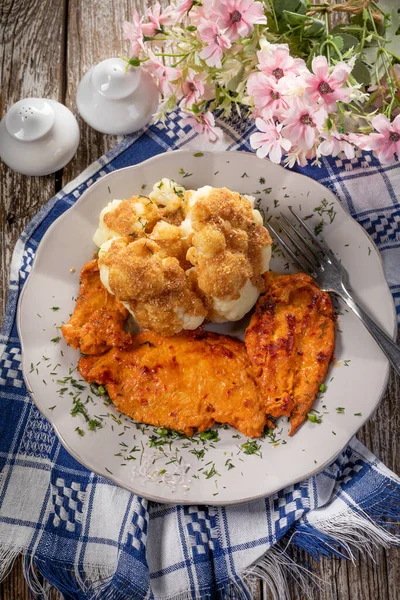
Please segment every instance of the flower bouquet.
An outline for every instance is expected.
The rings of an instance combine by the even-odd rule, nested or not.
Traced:
[[[215,125],[214,110],[228,118],[234,110],[243,118],[253,118],[258,131],[250,136],[250,144],[260,158],[268,156],[271,161],[291,166],[297,163],[303,166],[310,160],[317,164],[321,156],[335,156],[342,152],[349,158],[353,158],[356,148],[371,150],[384,164],[400,157],[400,16],[398,10],[390,7],[390,1],[350,0],[342,4],[312,4],[307,0],[180,0],[162,10],[158,1],[141,17],[135,10],[133,23],[123,23],[124,35],[130,42],[131,59],[127,60],[128,65],[141,66],[152,73],[163,99],[155,119],[163,119],[167,113],[179,107],[186,115],[186,122],[214,143],[222,133]],[[331,26],[332,16],[339,11],[348,15],[347,23]]]

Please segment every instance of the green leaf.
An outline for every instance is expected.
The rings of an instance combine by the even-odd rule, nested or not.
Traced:
[[[359,44],[359,40],[355,37],[352,35],[345,33],[341,34],[341,35],[343,42],[342,50],[345,52],[351,48],[355,48]]]
[[[237,91],[238,85],[242,82],[243,76],[244,68],[242,68],[237,75],[230,80],[226,86],[229,91]]]
[[[275,12],[278,18],[282,16],[284,11],[287,11],[295,13],[305,14],[307,7],[305,0],[276,0],[274,3]]]
[[[371,83],[371,76],[370,71],[367,67],[361,60],[357,59],[351,73],[353,77],[357,80],[357,82],[366,86]]]
[[[317,19],[313,19],[313,21],[310,26],[307,26],[304,31],[304,37],[310,38],[319,36],[323,33],[325,32],[325,23],[321,20]]]
[[[140,66],[140,62],[139,58],[135,57],[132,57],[128,62],[129,65],[136,67]]]
[[[391,16],[390,23],[386,31],[386,38],[389,42],[384,47],[391,53],[400,61],[400,35],[396,35],[400,25],[400,16],[394,8],[391,12]]]
[[[286,10],[284,10],[282,14],[283,18],[290,24],[293,25],[298,25],[305,22],[309,21],[311,18],[303,14],[293,12]]]
[[[332,42],[335,44],[339,51],[340,51],[343,49],[344,45],[344,41],[342,36],[341,35],[337,35],[332,38]]]

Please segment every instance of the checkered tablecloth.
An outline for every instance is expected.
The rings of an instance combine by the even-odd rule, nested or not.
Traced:
[[[0,341],[0,573],[3,577],[18,553],[24,553],[26,578],[33,591],[45,597],[51,584],[63,592],[65,598],[85,600],[96,597],[104,600],[171,599],[252,598],[245,580],[250,573],[260,574],[275,590],[276,598],[285,599],[287,572],[301,574],[301,566],[292,564],[284,547],[288,544],[306,549],[314,558],[320,555],[348,556],[356,550],[397,543],[398,539],[391,532],[387,520],[398,519],[400,500],[400,480],[355,439],[326,470],[310,479],[287,488],[268,498],[241,505],[226,507],[156,505],[136,496],[82,467],[61,446],[52,428],[32,402],[23,383],[21,368],[21,349],[15,323],[17,300],[30,270],[39,243],[50,224],[71,206],[94,181],[113,170],[140,162],[156,154],[178,148],[208,149],[207,144],[182,123],[181,115],[172,113],[165,126],[153,125],[148,130],[126,138],[112,151],[97,161],[49,202],[26,228],[16,246],[11,268],[8,305]],[[351,215],[363,225],[377,245],[383,258],[387,278],[400,317],[400,205],[395,195],[400,192],[400,164],[382,167],[370,154],[358,153],[352,161],[341,157],[324,159],[322,167],[298,169],[331,189]],[[230,123],[220,122],[224,135],[215,149],[250,150],[248,139],[254,127],[238,118]]]

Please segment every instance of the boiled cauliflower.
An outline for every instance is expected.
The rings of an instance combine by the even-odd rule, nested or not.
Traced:
[[[148,196],[134,196],[128,200],[113,200],[101,211],[99,219],[99,225],[94,235],[93,240],[95,244],[99,247],[105,242],[116,237],[130,236],[134,239],[141,237],[153,228],[155,224],[161,217],[157,206]]]
[[[135,318],[142,328],[150,329],[162,335],[172,335],[184,329],[197,329],[203,322],[207,312],[201,300],[193,290],[190,280],[176,258],[169,256],[153,239],[143,238],[131,242],[126,238],[119,238],[105,242],[101,247],[98,260],[100,269],[100,277],[103,284],[111,294],[115,294]]]
[[[181,225],[182,236],[190,245],[186,258],[194,267],[191,277],[197,279],[198,288],[208,307],[208,319],[215,322],[239,320],[251,309],[264,287],[262,274],[268,270],[271,251],[271,239],[267,231],[262,225],[262,218],[258,210],[254,210],[254,199],[242,196],[225,188],[217,189],[206,186],[194,192],[187,192],[187,213]]]

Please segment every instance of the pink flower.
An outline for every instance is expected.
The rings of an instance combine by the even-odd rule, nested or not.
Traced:
[[[329,74],[329,67],[326,57],[322,56],[316,56],[312,62],[312,69],[314,74],[309,73],[304,76],[305,85],[305,92],[312,103],[316,103],[320,99],[328,111],[332,112],[336,110],[336,102],[349,100],[350,90],[342,87],[347,80],[351,70],[350,66],[342,62],[335,65],[331,74]]]
[[[148,23],[142,24],[142,31],[145,36],[151,37],[155,34],[161,31],[164,25],[171,25],[175,23],[177,18],[175,8],[173,5],[166,8],[162,14],[161,11],[161,7],[159,2],[156,2],[153,7],[148,9],[146,14],[150,21]]]
[[[348,159],[354,158],[355,154],[354,146],[350,143],[351,139],[350,137],[340,133],[336,131],[331,131],[329,132],[323,132],[321,137],[327,138],[320,145],[318,149],[321,155],[326,156],[336,156],[343,151]]]
[[[213,114],[210,112],[203,114],[191,115],[187,117],[183,120],[184,125],[190,125],[196,132],[201,134],[205,136],[209,142],[214,143],[222,136],[222,131],[219,127],[215,127],[215,120]]]
[[[205,61],[207,65],[212,67],[221,68],[222,64],[221,60],[222,60],[224,50],[231,48],[231,43],[228,37],[223,33],[215,22],[202,20],[202,21],[197,30],[201,40],[208,44],[201,52],[199,56]]]
[[[298,145],[302,149],[311,149],[319,135],[319,130],[322,129],[328,114],[323,107],[307,105],[304,101],[297,99],[289,109],[286,116],[282,122],[284,126],[282,131],[282,135],[290,140],[294,144]]]
[[[165,65],[159,61],[155,55],[149,49],[148,53],[150,60],[143,63],[143,65],[158,81],[158,86],[160,91],[164,97],[175,95],[178,95],[179,89],[175,82],[182,77],[182,73],[179,69]]]
[[[267,20],[264,13],[264,8],[261,2],[250,0],[216,0],[213,4],[214,10],[221,28],[226,30],[226,33],[231,41],[235,41],[240,37],[246,37],[250,35],[256,24],[266,24]]]
[[[293,75],[300,75],[306,68],[304,61],[301,59],[292,57],[289,52],[289,48],[285,45],[274,45],[270,44],[257,52],[257,57],[259,62],[258,69],[268,76],[273,76],[277,80],[290,74]]]
[[[184,96],[180,104],[181,107],[190,109],[201,100],[209,100],[213,98],[215,93],[215,87],[206,83],[207,74],[203,73],[197,73],[190,69],[183,85],[183,94]]]
[[[257,118],[256,123],[257,128],[262,132],[260,133],[255,133],[250,136],[250,143],[252,148],[257,150],[257,156],[260,158],[265,158],[268,154],[271,161],[277,164],[281,163],[282,153],[282,148],[286,153],[291,147],[291,142],[281,136],[282,123],[277,125],[271,120],[267,121]]]
[[[193,5],[194,0],[180,0],[177,5],[176,8],[177,19],[178,21],[182,19],[191,9]]]
[[[122,25],[123,29],[124,38],[129,40],[131,44],[131,50],[132,56],[138,57],[141,51],[144,51],[143,36],[141,25],[141,20],[137,10],[134,10],[133,19],[133,23],[131,23],[124,21]]]
[[[366,150],[373,150],[375,155],[382,163],[387,164],[393,162],[395,153],[400,160],[400,115],[397,116],[392,123],[383,114],[379,114],[372,119],[372,125],[379,133],[372,133],[367,136],[358,136],[358,143],[359,147]]]
[[[253,97],[256,109],[262,113],[264,119],[268,119],[274,117],[280,117],[283,110],[287,109],[289,105],[284,96],[285,78],[277,80],[275,77],[267,76],[264,73],[259,72],[251,74],[248,80],[247,87],[248,94]]]

